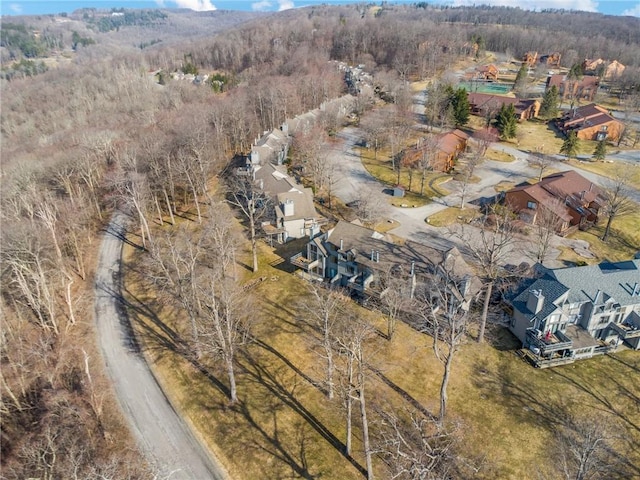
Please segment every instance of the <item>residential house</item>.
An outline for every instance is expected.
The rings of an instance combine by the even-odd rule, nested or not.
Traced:
[[[521,352],[536,366],[542,368],[569,363],[613,350],[623,342],[632,349],[640,350],[640,259],[612,263],[606,262],[596,265],[545,270],[542,276],[522,290],[511,302],[513,313],[509,328],[522,343],[525,350]]]
[[[560,68],[561,54],[558,52],[554,52],[546,55],[539,56],[539,63],[543,64],[549,67],[553,67]]]
[[[608,63],[600,58],[596,59],[585,59],[582,65],[585,74],[601,76],[606,80],[611,80],[617,78],[622,74],[626,67],[616,60]]]
[[[427,245],[410,241],[399,244],[394,243],[385,235],[357,224],[343,221],[339,221],[336,226],[325,233],[311,239],[305,251],[298,254],[290,259],[292,264],[301,268],[313,278],[346,288],[355,296],[378,298],[386,293],[384,279],[390,274],[407,280],[407,290],[410,296],[427,275],[438,275],[446,270],[449,275],[457,279],[457,292],[467,308],[473,297],[482,287],[454,245]]]
[[[597,223],[600,211],[605,202],[604,193],[599,187],[575,171],[569,170],[544,177],[541,181],[535,184],[515,187],[505,193],[505,203],[524,220],[531,223],[538,221],[541,211],[545,210],[556,216],[556,234],[565,235],[580,227],[585,227]]]
[[[249,160],[252,165],[264,165],[271,162],[281,165],[287,157],[290,141],[287,132],[287,127],[285,123],[280,129],[274,129],[269,132],[264,132],[263,136],[254,142],[250,153]]]
[[[481,66],[476,69],[476,73],[475,77],[483,80],[490,81],[497,81],[499,72],[497,67],[492,64]]]
[[[530,66],[534,66],[536,63],[538,55],[538,51],[529,51],[524,54],[522,62],[527,65]]]
[[[592,101],[595,97],[601,80],[596,76],[592,76],[586,75],[579,78],[572,78],[565,74],[554,74],[547,77],[546,88],[547,90],[554,86],[557,88],[560,98],[564,100],[566,99]]]
[[[606,109],[593,103],[580,107],[571,109],[565,112],[561,118],[556,121],[557,127],[566,134],[571,131],[575,131],[579,139],[600,141],[605,140],[612,142],[617,142],[621,137],[625,128],[624,123],[611,116]]]
[[[538,116],[540,108],[540,101],[533,99],[522,99],[498,95],[472,92],[468,94],[468,98],[472,115],[492,118],[496,115],[503,105],[514,105],[516,116],[519,121],[529,120]]]
[[[415,147],[407,148],[403,153],[403,163],[407,164],[416,165],[420,160],[424,156],[429,159],[429,165],[434,171],[449,172],[454,166],[460,154],[466,151],[469,135],[458,129],[441,134],[436,137],[426,138],[418,142]]]
[[[311,189],[304,187],[288,174],[285,166],[268,163],[264,165],[250,165],[245,169],[239,169],[238,174],[250,175],[262,191],[266,193],[273,205],[273,210],[270,220],[262,224],[262,228],[265,234],[281,243],[285,242],[290,239],[302,238],[306,236],[312,237],[318,234],[320,230],[320,225],[326,221],[316,210],[313,201],[313,193]]]

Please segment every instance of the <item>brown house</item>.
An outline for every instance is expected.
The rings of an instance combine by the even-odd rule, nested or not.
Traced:
[[[429,165],[434,171],[449,172],[453,167],[460,154],[466,150],[469,135],[458,129],[439,135],[436,137],[426,138],[419,142],[416,146],[406,150],[403,153],[401,162],[405,165],[417,165],[422,158],[429,158]]]
[[[538,52],[534,51],[529,51],[524,54],[522,62],[527,65],[530,66],[534,66],[536,62],[538,56]]]
[[[598,214],[605,201],[602,190],[596,185],[573,170],[548,175],[536,184],[520,186],[505,192],[505,202],[524,220],[534,224],[539,218],[540,212],[544,210],[552,213],[556,218],[556,232],[561,235],[565,235],[577,227],[594,224],[598,221]]]
[[[544,55],[539,57],[539,63],[544,64],[550,67],[554,67],[558,68],[560,67],[561,55],[559,52],[554,52],[550,54]]]
[[[624,124],[610,115],[606,109],[593,103],[581,107],[572,109],[566,112],[556,123],[557,127],[566,134],[571,131],[575,131],[579,139],[600,141],[605,140],[616,143],[620,139],[624,130]]]
[[[555,74],[548,77],[546,88],[547,90],[556,85],[561,99],[568,99],[593,101],[598,89],[600,81],[598,77],[586,75],[578,79],[570,78],[566,75],[562,74]]]
[[[606,80],[610,80],[618,77],[622,74],[626,67],[616,60],[608,63],[600,58],[596,59],[585,59],[582,65],[584,73],[595,75],[602,73],[602,77]],[[599,71],[602,67],[603,71]]]
[[[497,67],[492,64],[481,66],[476,69],[476,78],[477,78],[489,81],[496,81],[498,78],[499,71]]]
[[[514,106],[516,115],[519,121],[526,120],[537,117],[540,109],[540,102],[537,100],[530,100],[504,96],[480,93],[469,93],[468,96],[471,112],[473,115],[485,117],[494,117],[503,105],[513,104]]]

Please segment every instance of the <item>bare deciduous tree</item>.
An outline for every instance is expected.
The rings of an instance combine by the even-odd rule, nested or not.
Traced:
[[[390,479],[407,480],[436,480],[456,477],[457,466],[460,462],[460,454],[456,434],[442,427],[439,422],[416,411],[407,412],[402,410],[393,412],[389,410],[380,412],[379,426],[377,436],[377,445],[383,459],[390,471]]]
[[[320,336],[318,342],[322,350],[321,356],[326,360],[326,377],[325,381],[327,389],[327,395],[329,399],[333,399],[335,390],[335,345],[336,325],[343,313],[345,298],[343,293],[337,290],[328,288],[312,283],[309,287],[312,301],[304,303],[303,308],[311,318],[314,328],[319,332]]]
[[[604,189],[605,204],[603,206],[603,214],[607,217],[607,221],[602,239],[605,243],[608,239],[611,231],[611,226],[615,218],[627,215],[639,207],[632,201],[629,195],[629,188],[626,183],[627,176],[623,173],[611,181]]]
[[[373,335],[373,328],[363,320],[356,317],[344,318],[341,330],[338,334],[336,340],[339,346],[339,351],[344,359],[344,395],[347,412],[346,421],[346,454],[351,456],[352,412],[353,399],[358,401],[360,406],[360,417],[362,428],[362,439],[368,480],[373,480],[372,447],[369,432],[369,425],[367,416],[366,397],[367,360],[366,343]]]
[[[231,176],[228,181],[229,189],[230,203],[239,208],[249,223],[249,234],[251,243],[252,257],[252,266],[253,272],[258,272],[257,239],[257,230],[260,220],[269,214],[271,206],[271,200],[260,187],[253,180],[251,176]]]
[[[509,252],[511,246],[515,241],[515,230],[512,211],[504,206],[494,204],[483,218],[477,231],[473,233],[467,229],[470,228],[463,225],[461,231],[456,234],[463,242],[478,263],[485,281],[485,295],[478,336],[478,343],[483,343],[489,306],[494,284],[502,270],[502,266]]]
[[[417,310],[423,322],[423,330],[433,336],[433,350],[437,359],[444,367],[440,390],[440,406],[438,420],[442,426],[447,412],[448,388],[453,361],[466,337],[469,323],[469,307],[466,303],[461,292],[462,279],[458,279],[443,267],[438,276],[427,277],[426,281],[419,286],[419,292],[416,296],[418,304]]]

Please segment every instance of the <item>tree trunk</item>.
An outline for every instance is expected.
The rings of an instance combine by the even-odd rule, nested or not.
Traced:
[[[346,429],[345,452],[347,456],[351,456],[351,452],[352,422],[352,396],[351,396],[353,377],[353,360],[350,356],[347,361],[347,381],[346,404]]]
[[[235,378],[235,374],[233,364],[233,359],[229,357],[226,361],[227,365],[227,372],[229,380],[230,388],[230,398],[232,403],[236,403],[238,399],[237,396],[237,390]]]
[[[327,358],[327,394],[329,399],[334,399],[334,393],[333,374],[334,370],[333,355],[333,350],[331,346],[331,341],[329,329],[328,327],[325,327],[324,346]]]
[[[255,220],[253,214],[253,210],[249,216],[250,227],[251,245],[252,251],[253,271],[254,273],[258,271],[257,243],[256,239]]]
[[[453,356],[451,346],[449,346],[450,350],[447,356],[444,366],[444,371],[440,391],[440,401],[439,422],[441,426],[446,415],[447,401],[448,401],[447,388],[451,370],[451,366],[453,362]]]
[[[605,229],[602,239],[603,243],[607,241],[610,234],[610,231],[611,225],[615,215],[609,215]]]
[[[365,380],[364,375],[364,366],[360,364],[359,383],[359,397],[360,405],[363,436],[363,444],[367,474],[367,480],[373,480],[374,478],[370,443],[367,417],[366,412],[365,386],[364,384]]]
[[[486,325],[488,313],[489,304],[493,286],[493,282],[491,281],[487,284],[483,308],[483,310],[480,325],[477,342],[481,344],[484,340],[484,336]]]
[[[166,189],[163,187],[163,192],[168,211],[170,216],[170,220],[172,225],[175,225],[175,220],[173,210],[173,208],[169,199]]]

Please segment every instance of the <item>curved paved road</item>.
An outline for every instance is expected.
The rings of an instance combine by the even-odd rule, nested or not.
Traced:
[[[120,283],[120,269],[126,217],[122,214],[115,214],[103,237],[100,249],[95,281],[95,317],[99,342],[108,373],[114,385],[119,402],[140,447],[149,461],[158,470],[158,477],[174,480],[223,480],[228,478],[224,471],[210,456],[194,436],[190,429],[172,407],[155,379],[131,334],[130,322],[121,304]]]

